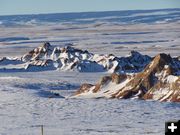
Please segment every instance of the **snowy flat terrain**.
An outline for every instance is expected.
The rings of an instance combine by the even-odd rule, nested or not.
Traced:
[[[107,74],[106,72],[82,73],[75,71],[55,71],[21,72],[0,72],[0,135],[31,135],[40,134],[40,129],[39,125],[44,125],[44,135],[58,135],[56,134],[70,135],[88,134],[93,135],[117,135],[121,134],[132,135],[137,135],[141,134],[148,135],[164,135],[165,121],[172,120],[176,120],[180,118],[180,103],[160,102],[137,100],[97,99],[74,99],[68,98],[79,88],[82,83],[91,83],[93,84],[99,80],[99,78]],[[160,53],[168,53],[172,56],[180,56],[180,9],[172,9],[170,10],[134,11],[102,12],[98,13],[55,14],[22,16],[0,16],[0,58],[5,57],[16,57],[21,56],[42,44],[43,42],[48,41],[51,45],[63,47],[69,45],[98,54],[113,54],[117,56],[124,56],[128,55],[130,51],[134,50],[146,55],[154,56]],[[62,96],[57,96],[52,93],[57,93]]]
[[[73,93],[69,90],[76,87],[76,85],[69,86],[68,93],[64,90],[68,84],[66,82],[62,83],[63,77],[70,78],[74,78],[78,75],[81,80],[81,75],[76,74],[59,74],[57,73],[47,74],[40,73],[40,76],[36,76],[35,72],[32,77],[25,73],[17,75],[13,75],[14,77],[1,77],[0,81],[1,85],[0,92],[1,90],[0,99],[0,134],[5,135],[13,134],[18,135],[31,135],[40,134],[40,127],[37,125],[44,125],[45,134],[55,135],[60,134],[70,135],[73,134],[77,135],[82,134],[102,135],[105,134],[119,135],[120,133],[129,135],[133,134],[164,135],[164,122],[168,120],[179,119],[179,115],[180,105],[177,103],[163,103],[150,101],[126,100],[86,99],[74,99],[52,98],[48,98],[48,93],[43,92],[44,90],[49,91],[58,89],[64,97]],[[97,78],[90,74],[88,82]],[[57,80],[47,80],[47,75],[51,78],[60,78]]]

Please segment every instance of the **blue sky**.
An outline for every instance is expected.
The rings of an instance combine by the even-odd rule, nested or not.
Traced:
[[[76,12],[95,11],[105,11],[124,10],[145,9],[153,9],[174,8],[180,8],[180,0],[0,0],[0,15],[21,14],[30,14],[49,13],[53,13],[72,12]]]

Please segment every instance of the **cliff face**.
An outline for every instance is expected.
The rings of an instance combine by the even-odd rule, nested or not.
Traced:
[[[98,98],[96,97],[117,98],[125,99],[129,98],[150,99],[164,101],[170,101],[179,102],[180,100],[180,77],[175,75],[178,73],[174,71],[179,71],[179,68],[177,64],[174,60],[170,55],[162,54],[158,54],[160,55],[155,56],[153,60],[148,64],[142,72],[135,74],[131,75],[125,74],[115,74],[115,73],[110,76],[106,76],[102,78],[100,82],[95,85],[92,85],[85,90],[85,92],[80,92],[81,88],[78,90],[80,94],[76,94],[76,97],[89,97],[87,96]]]

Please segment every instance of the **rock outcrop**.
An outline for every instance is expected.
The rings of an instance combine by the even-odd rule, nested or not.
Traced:
[[[160,54],[152,58],[149,56],[140,54],[140,53],[135,51],[131,51],[130,55],[126,57],[117,57],[112,54],[107,55],[103,54],[95,54],[75,48],[71,46],[66,46],[61,48],[50,45],[50,43],[46,42],[41,46],[36,48],[19,58],[9,58],[5,57],[0,59],[0,72],[4,72],[15,71],[19,72],[24,71],[28,71],[35,72],[47,70],[63,70],[67,71],[70,70],[82,72],[106,72],[112,74],[102,77],[98,83],[94,85],[90,84],[84,84],[79,88],[73,97],[79,97],[102,98],[116,98],[120,99],[135,98],[147,100],[153,99],[154,100],[165,101],[169,101],[180,102],[180,62],[179,57],[173,58],[169,55],[165,54]]]
[[[161,101],[165,101],[180,102],[180,77],[169,75],[171,76],[169,76],[162,81],[160,81],[146,93],[143,97],[143,99],[152,99]]]
[[[25,63],[24,64],[23,70],[27,70],[31,71],[40,70],[75,70],[81,72],[107,72],[112,73],[116,72],[125,73],[132,73],[142,71],[146,65],[150,62],[152,58],[146,55],[143,55],[137,52],[133,51],[132,51],[130,55],[126,57],[117,57],[112,54],[108,55],[100,54],[102,55],[90,53],[86,50],[84,51],[70,46],[62,47],[63,48],[51,46],[50,43],[46,42],[43,45],[32,50],[20,58],[21,64]],[[2,63],[1,61],[0,64]]]
[[[134,74],[129,75],[127,74],[115,74],[115,73],[110,76],[106,76],[102,78],[100,82],[95,85],[89,85],[92,86],[87,88],[82,91],[81,92],[81,87],[78,91],[78,94],[76,93],[75,97],[91,97],[98,98],[102,97],[111,98],[115,98],[124,99],[131,98],[146,99],[144,100],[150,99],[162,101],[170,101],[179,102],[180,100],[180,76],[178,76],[176,72],[180,70],[178,65],[177,64],[171,56],[166,54],[160,54],[156,56],[155,56],[153,60],[148,64],[142,72]]]

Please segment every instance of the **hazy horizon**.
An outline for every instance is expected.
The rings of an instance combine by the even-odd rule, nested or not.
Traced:
[[[79,0],[74,1],[68,0],[60,0],[62,1],[56,0],[50,1],[46,0],[42,0],[34,1],[36,0],[27,1],[29,0],[23,1],[25,0],[14,0],[13,2],[10,0],[0,0],[0,16],[9,15],[20,15],[39,14],[43,14],[64,13],[70,13],[89,12],[93,12],[110,11],[114,11],[135,10],[146,10],[161,9],[165,9],[180,8],[180,1],[178,0],[165,0],[167,1],[161,0],[153,0],[149,1],[145,0],[133,0],[135,1],[127,0],[113,0],[109,1],[101,0],[93,0],[89,1]]]
[[[155,10],[153,11],[160,10],[158,11],[165,10],[176,10],[174,9],[180,10],[180,8],[159,8],[157,9],[136,9],[122,10],[109,10],[95,11],[84,11],[80,12],[82,11],[77,12],[79,11],[71,12],[54,12],[50,13],[52,12],[48,13],[49,12],[45,13],[32,13],[18,14],[13,14],[1,15],[0,13],[0,16],[11,16],[26,15],[41,15],[56,14],[72,14],[70,13],[74,14],[78,13],[76,14],[81,13],[90,13],[99,12],[97,13],[104,12],[119,12],[123,11],[121,12],[126,11],[151,11]]]

